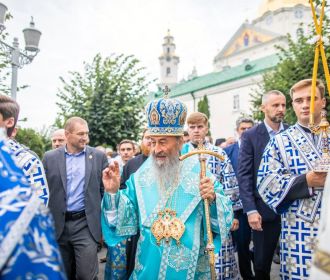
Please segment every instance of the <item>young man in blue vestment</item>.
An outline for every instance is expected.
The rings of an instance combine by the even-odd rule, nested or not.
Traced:
[[[321,203],[326,174],[313,171],[314,165],[321,157],[321,149],[322,137],[311,132],[309,128],[309,122],[312,79],[306,79],[295,84],[290,91],[293,108],[297,117],[297,123],[271,139],[264,152],[258,174],[258,190],[262,198],[276,213],[281,214],[281,235],[280,239],[281,249],[281,278],[296,280],[309,279],[313,251],[319,226]],[[324,97],[325,87],[319,79],[316,90],[314,118],[315,124],[319,124],[321,120],[321,112],[325,105],[326,101]]]
[[[199,143],[203,143],[206,149],[217,153],[225,159],[221,160],[211,155],[207,155],[207,165],[209,170],[214,175],[218,182],[222,184],[225,193],[233,204],[234,216],[233,226],[230,230],[235,231],[239,228],[239,222],[235,215],[236,211],[243,208],[239,196],[239,190],[234,170],[229,158],[223,149],[213,145],[205,140],[208,133],[208,119],[205,114],[198,112],[194,112],[188,116],[187,121],[190,142],[184,144],[181,153],[185,154],[197,148]],[[238,279],[239,275],[231,233],[229,233],[226,239],[222,241],[222,246],[220,251],[217,255],[216,267],[217,279],[220,280],[226,280],[224,279],[233,280]]]
[[[31,187],[36,191],[40,199],[47,207],[49,198],[49,191],[45,173],[42,163],[38,157],[26,147],[22,145],[13,139],[12,138],[15,127],[18,120],[19,111],[20,109],[18,103],[10,97],[4,95],[0,95],[0,113],[3,119],[3,124],[6,130],[7,135],[9,139],[8,139],[7,143],[13,153],[15,160],[16,164],[21,168],[25,176],[27,177]]]
[[[225,239],[232,224],[232,207],[230,201],[224,193],[221,186],[208,171],[207,178],[200,180],[200,164],[197,156],[193,156],[182,162],[178,160],[183,141],[183,127],[186,116],[186,109],[185,105],[174,99],[163,98],[150,102],[147,106],[148,128],[150,134],[152,149],[151,155],[144,163],[126,182],[127,189],[118,191],[120,184],[119,164],[111,165],[103,171],[103,181],[106,192],[102,204],[102,218],[104,222],[104,238],[108,245],[115,244],[140,230],[140,236],[137,247],[135,267],[130,279],[210,279],[210,271],[208,257],[205,253],[206,239],[205,217],[203,210],[203,199],[208,199],[210,203],[211,223],[215,244],[219,248],[221,241]]]
[[[35,190],[29,184],[21,169],[15,164],[13,155],[10,148],[6,142],[5,132],[3,129],[6,125],[1,112],[0,114],[0,150],[0,252],[0,278],[4,280],[19,279],[62,279],[66,279],[60,253],[56,242],[52,219],[47,208],[43,204]]]

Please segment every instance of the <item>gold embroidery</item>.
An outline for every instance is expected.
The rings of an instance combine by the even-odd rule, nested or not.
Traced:
[[[185,123],[187,112],[185,111],[184,110],[180,116],[179,121],[179,122],[182,127]]]
[[[172,210],[173,209],[166,208],[163,212],[162,210],[158,212],[158,219],[155,220],[151,228],[152,233],[156,239],[157,240],[157,244],[160,245],[160,242],[164,237],[166,242],[169,242],[171,238],[175,239],[178,245],[180,244],[180,240],[185,230],[185,226],[183,222],[179,219],[176,216],[176,211]]]
[[[160,117],[155,107],[153,107],[150,114],[150,123],[153,125],[159,125],[159,121]]]
[[[315,266],[322,270],[323,271],[329,274],[330,274],[330,254],[327,253],[318,249],[315,251],[314,258],[314,262]]]

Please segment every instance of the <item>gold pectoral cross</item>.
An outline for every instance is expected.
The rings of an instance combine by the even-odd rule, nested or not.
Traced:
[[[164,238],[167,243],[169,242],[171,238],[175,239],[178,245],[180,244],[180,240],[185,230],[185,226],[183,222],[178,218],[176,216],[176,211],[175,211],[171,209],[167,208],[164,210],[162,210],[158,212],[158,217],[154,222],[151,228],[151,231],[157,241],[157,245],[160,245],[161,240]]]

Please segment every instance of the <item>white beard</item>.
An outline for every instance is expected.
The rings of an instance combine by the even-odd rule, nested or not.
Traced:
[[[151,155],[153,169],[157,180],[158,181],[158,185],[162,185],[167,189],[173,185],[177,181],[179,174],[178,174],[180,167],[179,155],[171,155],[165,159],[165,161],[158,161],[153,153]]]

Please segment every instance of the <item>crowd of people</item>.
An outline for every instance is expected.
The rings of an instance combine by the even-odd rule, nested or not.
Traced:
[[[116,147],[116,152],[104,147],[89,147],[89,122],[79,117],[69,117],[64,126],[51,134],[52,150],[46,152],[41,161],[30,149],[14,140],[19,111],[18,103],[5,95],[0,96],[0,279],[98,279],[99,262],[105,262],[105,279],[210,279],[214,268],[216,279],[268,280],[270,276],[274,255],[280,254],[280,279],[330,279],[330,252],[326,237],[328,231],[329,209],[323,199],[327,173],[313,170],[329,141],[309,129],[312,79],[306,79],[294,84],[290,91],[291,103],[298,121],[290,127],[284,123],[287,100],[283,93],[275,89],[263,94],[261,108],[265,119],[256,125],[252,118],[241,116],[236,123],[236,136],[217,141],[213,146],[209,132],[209,120],[205,114],[198,112],[187,115],[187,108],[182,102],[166,97],[150,101],[146,108],[147,126],[143,131],[140,145],[129,139],[123,139]],[[314,118],[316,125],[321,122],[321,114],[326,105],[324,84],[318,79],[316,91]],[[202,155],[194,154],[181,162],[179,157],[196,151],[208,150],[214,154]],[[107,251],[106,258],[98,259],[97,251],[104,245]],[[206,162],[206,177],[201,176],[203,158]],[[213,268],[211,250],[215,252],[215,264]],[[211,234],[207,229],[210,222]]]

